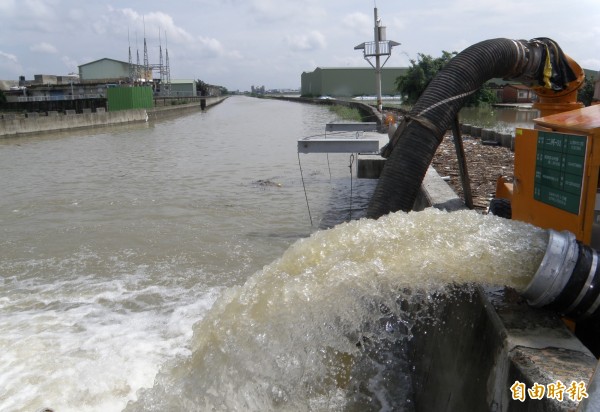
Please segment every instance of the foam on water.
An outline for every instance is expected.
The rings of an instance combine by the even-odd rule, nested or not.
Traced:
[[[0,348],[0,411],[35,411],[45,407],[58,411],[117,411],[123,408],[140,387],[151,386],[160,365],[170,358],[190,354],[189,342],[192,336],[192,324],[203,316],[219,295],[219,288],[186,287],[183,275],[175,273],[176,262],[157,262],[151,265],[134,265],[130,261],[132,251],[120,256],[102,256],[86,250],[64,259],[51,258],[9,263],[12,267],[0,266],[3,273],[16,273],[2,278],[1,290],[11,291],[0,302]],[[98,266],[114,275],[113,281],[95,273]],[[177,277],[179,283],[167,281],[157,282],[155,277]],[[44,275],[51,273],[56,277],[51,283]],[[199,273],[182,274],[194,278]]]
[[[434,294],[443,292],[452,284],[478,284],[509,285],[518,289],[525,286],[541,262],[547,243],[547,232],[529,225],[466,211],[450,213],[430,209],[419,213],[395,213],[376,220],[362,220],[340,225],[297,242],[280,258],[250,278],[245,285],[228,289],[194,330],[192,353],[165,364],[152,389],[140,391],[140,400],[128,406],[128,411],[201,410],[397,410],[406,402],[409,378],[403,365],[403,343],[410,339],[413,319],[404,309],[413,302],[430,300]]]

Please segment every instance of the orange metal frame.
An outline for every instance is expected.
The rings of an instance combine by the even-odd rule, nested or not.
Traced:
[[[600,106],[589,107],[543,117],[534,120],[537,129],[517,129],[515,140],[514,179],[512,185],[502,178],[498,180],[496,197],[511,199],[512,215],[513,219],[524,221],[543,228],[551,228],[557,230],[568,230],[575,234],[578,240],[589,245],[592,238],[592,230],[600,170]],[[579,212],[572,213],[534,199],[534,184],[535,180],[538,133],[542,130],[584,136],[587,140],[587,144]]]

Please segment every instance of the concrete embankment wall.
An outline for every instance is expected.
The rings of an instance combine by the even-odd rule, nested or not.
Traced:
[[[0,136],[6,136],[26,134],[31,134],[55,131],[71,129],[97,127],[134,122],[138,122],[147,121],[147,115],[146,110],[141,109],[112,112],[99,111],[94,113],[81,113],[77,114],[70,111],[66,114],[62,114],[55,112],[50,112],[48,115],[42,116],[38,114],[29,114],[25,117],[10,115],[4,115],[0,122]]]
[[[148,116],[150,121],[176,116],[188,114],[212,107],[224,101],[228,96],[220,96],[218,97],[207,97],[197,102],[179,105],[163,106],[156,107],[152,109],[148,109]]]
[[[209,108],[223,101],[227,97],[207,97],[204,102],[160,107],[149,109],[138,109],[109,112],[98,108],[96,112],[87,111],[83,113],[77,113],[69,110],[65,113],[49,112],[45,115],[37,113],[29,113],[25,115],[5,114],[0,117],[0,137],[41,133],[82,128],[91,128],[118,125],[127,123],[152,121],[202,110],[202,107]]]

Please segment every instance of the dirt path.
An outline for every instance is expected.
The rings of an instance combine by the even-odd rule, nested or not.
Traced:
[[[514,154],[510,149],[503,147],[486,145],[482,144],[480,139],[463,136],[463,142],[468,171],[470,179],[474,208],[479,211],[486,212],[490,199],[494,196],[497,178],[501,176],[513,176]],[[464,199],[456,152],[452,135],[447,133],[435,154],[432,164],[440,176],[446,179],[448,183],[459,196]]]

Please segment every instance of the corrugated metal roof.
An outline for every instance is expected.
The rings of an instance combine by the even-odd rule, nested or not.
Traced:
[[[190,84],[196,82],[195,80],[191,79],[172,79],[171,82],[171,84]]]
[[[130,63],[114,59],[108,58],[102,58],[91,62],[80,65],[77,67],[81,67],[97,63],[101,61],[106,61],[106,60],[128,65]]]

